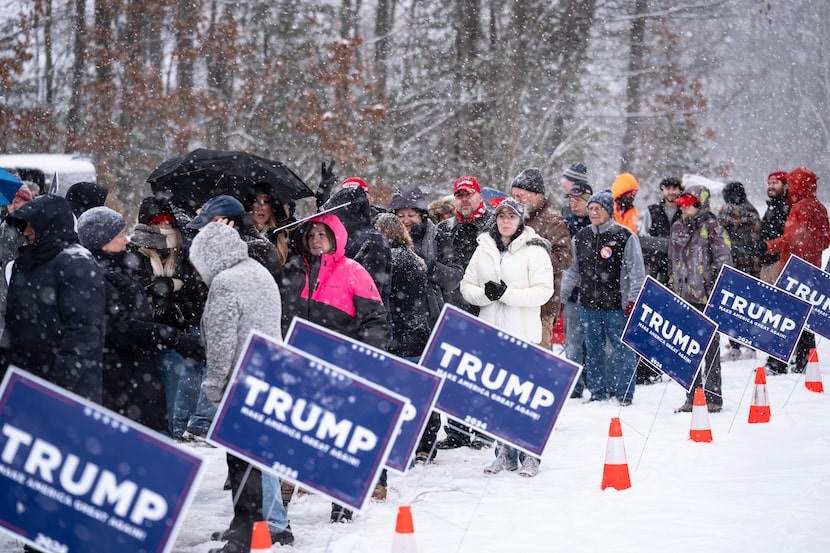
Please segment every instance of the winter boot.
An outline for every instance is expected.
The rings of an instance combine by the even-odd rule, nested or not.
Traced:
[[[336,504],[332,503],[331,517],[330,521],[333,523],[344,522],[351,522],[352,518],[352,511],[341,506]]]
[[[281,481],[281,495],[283,504],[286,509],[291,500],[294,493],[295,489],[294,485],[289,482],[285,481]]]
[[[378,502],[382,502],[386,500],[387,496],[387,487],[379,483],[376,485],[372,494],[372,500]]]
[[[490,465],[484,468],[484,474],[496,474],[504,470],[513,471],[517,470],[518,466],[517,460],[511,459],[507,456],[507,450],[502,446],[498,446],[496,457]]]
[[[526,455],[522,462],[521,467],[519,471],[519,475],[523,477],[533,477],[537,475],[539,471],[539,459],[528,455]]]

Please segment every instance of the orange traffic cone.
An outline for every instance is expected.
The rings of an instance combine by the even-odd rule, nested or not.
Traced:
[[[602,483],[602,490],[611,487],[620,490],[629,489],[631,485],[619,418],[611,418]]]
[[[254,522],[251,544],[250,553],[270,553],[273,544],[272,543],[269,528],[267,522],[263,521]]]
[[[413,523],[410,506],[400,506],[397,517],[395,533],[392,549],[392,553],[416,553],[416,548]]]
[[[823,387],[818,360],[817,351],[813,347],[810,351],[808,363],[806,368],[805,385],[808,390],[819,393],[823,393]]]
[[[710,426],[707,407],[703,388],[696,388],[695,393],[692,411],[692,416],[690,432],[690,439],[696,442],[711,442],[713,439]]]
[[[771,412],[770,410],[766,386],[766,375],[763,367],[756,368],[755,387],[750,408],[748,420],[749,423],[765,423],[770,421]]]

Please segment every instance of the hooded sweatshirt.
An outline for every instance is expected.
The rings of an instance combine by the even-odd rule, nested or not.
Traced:
[[[808,169],[798,168],[788,175],[789,194],[788,199],[790,210],[785,225],[783,234],[778,238],[767,241],[768,252],[780,254],[781,268],[785,265],[791,255],[796,255],[817,267],[821,267],[821,258],[823,250],[830,246],[830,227],[827,210],[817,199],[817,179],[815,174]]]
[[[217,405],[221,401],[231,373],[244,348],[250,331],[256,331],[278,341],[282,341],[280,290],[270,273],[260,264],[249,257],[247,246],[234,228],[218,223],[210,223],[200,230],[194,239],[189,254],[191,262],[209,288],[201,323],[201,331],[205,346],[207,374],[202,386],[207,398]]]

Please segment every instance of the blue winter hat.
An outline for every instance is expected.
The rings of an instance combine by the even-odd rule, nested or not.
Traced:
[[[588,206],[593,203],[598,203],[612,218],[614,213],[614,202],[611,190],[609,189],[605,189],[593,194],[588,201]]]
[[[194,229],[200,229],[212,221],[217,216],[226,218],[235,217],[246,213],[245,209],[241,202],[232,196],[224,195],[219,195],[207,201],[200,210],[198,215],[187,224],[185,228]]]
[[[126,225],[125,219],[116,211],[104,206],[99,206],[85,211],[78,220],[77,231],[79,242],[89,250],[100,250],[117,236]]]

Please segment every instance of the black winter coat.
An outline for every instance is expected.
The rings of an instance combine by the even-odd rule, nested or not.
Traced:
[[[427,270],[425,264],[414,251],[399,245],[392,245],[392,273],[390,303],[392,322],[392,341],[388,352],[401,357],[411,357],[420,356],[429,338],[432,326],[430,321],[426,294],[428,283]]]
[[[77,244],[73,216],[69,203],[62,196],[44,195],[36,198],[6,217],[10,224],[25,229],[27,221],[33,226],[36,239],[34,243],[23,246],[13,268],[7,297],[6,326],[0,349],[3,373],[9,364],[13,364],[92,401],[100,403],[102,395],[102,366],[105,325],[105,300],[103,272],[88,250]]]
[[[767,209],[763,216],[760,234],[760,240],[765,241],[774,239],[783,235],[786,222],[789,212],[788,195],[784,195],[767,200]],[[761,265],[771,265],[778,261],[780,257],[780,253],[764,253],[760,259]]]
[[[436,261],[446,268],[446,272],[441,279],[445,302],[465,310],[477,316],[479,311],[479,307],[470,305],[462,296],[460,290],[460,284],[467,266],[477,246],[477,238],[479,234],[489,231],[495,224],[495,215],[488,209],[482,216],[469,222],[462,223],[454,216],[441,222],[437,227],[435,240],[436,250]]]
[[[173,327],[153,322],[153,312],[152,307],[141,284],[124,270],[122,254],[111,254],[94,250],[93,254],[105,270],[107,329],[104,356],[103,391],[103,405],[154,430],[163,431],[167,429],[166,400],[160,372],[160,350],[162,346],[173,347],[179,332]]]
[[[142,249],[137,251],[128,247],[129,252],[134,252],[125,263],[149,296],[153,310],[153,321],[172,326],[180,330],[186,330],[192,326],[199,326],[207,295],[207,288],[197,275],[188,261],[185,253],[180,252],[177,258],[173,277],[155,276],[150,258],[147,254],[157,253],[161,250]],[[179,290],[175,290],[174,278],[182,281],[183,285]],[[166,256],[168,252],[160,251]]]

